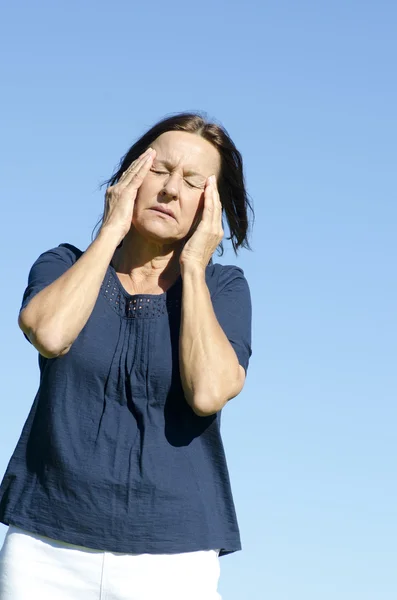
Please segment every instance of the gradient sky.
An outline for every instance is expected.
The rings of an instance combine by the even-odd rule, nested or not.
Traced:
[[[244,157],[248,189],[256,209],[256,221],[252,239],[253,252],[243,252],[236,260],[230,247],[219,262],[242,265],[251,288],[254,311],[253,352],[246,388],[223,412],[223,431],[244,550],[221,559],[221,591],[225,600],[395,600],[397,596],[397,491],[396,476],[397,320],[396,247],[397,211],[396,175],[397,103],[397,4],[391,1],[294,1],[170,3],[113,1],[23,2],[16,0],[2,7],[1,66],[1,157],[2,177],[1,346],[2,382],[0,430],[0,471],[4,473],[38,386],[37,354],[17,328],[17,315],[30,266],[41,252],[67,241],[85,250],[104,203],[99,184],[110,175],[128,146],[160,117],[182,110],[204,110],[226,127]],[[0,526],[0,543],[7,528]]]

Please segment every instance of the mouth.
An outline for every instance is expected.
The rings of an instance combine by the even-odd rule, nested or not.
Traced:
[[[157,207],[153,207],[150,209],[160,213],[168,216],[176,220],[175,216],[172,210],[162,206],[155,206]]]

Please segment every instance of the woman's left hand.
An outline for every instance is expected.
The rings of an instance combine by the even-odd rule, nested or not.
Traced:
[[[183,268],[189,267],[191,265],[200,266],[205,270],[214,252],[223,238],[224,232],[222,226],[222,207],[216,182],[214,175],[207,179],[204,194],[204,204],[201,219],[195,231],[186,243],[180,257],[180,263]]]

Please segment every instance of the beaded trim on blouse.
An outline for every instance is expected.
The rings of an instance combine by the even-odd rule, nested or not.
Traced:
[[[179,307],[180,305],[180,295],[164,293],[157,295],[144,294],[130,295],[125,291],[117,277],[113,273],[110,267],[101,286],[101,292],[116,313],[123,317],[130,318],[153,318],[158,317]],[[176,284],[169,290],[175,291]]]

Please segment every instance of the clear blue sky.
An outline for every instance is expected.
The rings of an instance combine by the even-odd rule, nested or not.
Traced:
[[[396,476],[397,322],[396,246],[397,210],[396,174],[397,104],[397,4],[391,0],[227,2],[140,2],[115,1],[21,2],[17,0],[2,7],[1,126],[1,159],[2,175],[1,348],[2,380],[0,432],[0,471],[4,472],[36,392],[38,381],[37,356],[17,327],[17,314],[30,266],[41,252],[66,241],[85,249],[102,208],[103,194],[98,189],[133,140],[161,117],[174,111],[202,109],[225,125],[244,157],[248,188],[257,211],[252,253],[243,252],[236,262],[243,267],[251,287],[254,310],[254,352],[245,389],[224,411],[223,432],[243,541],[243,551],[221,559],[221,591],[225,600],[396,600],[397,492]],[[234,254],[230,249],[219,262],[234,263]],[[0,543],[7,529],[0,527]]]

